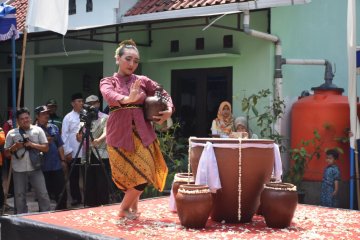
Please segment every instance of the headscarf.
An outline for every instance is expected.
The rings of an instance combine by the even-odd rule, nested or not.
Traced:
[[[247,129],[248,129],[248,125],[246,117],[240,116],[241,117],[237,117],[234,122],[235,129],[237,129],[237,126],[240,125],[241,125]]]
[[[217,119],[223,121],[225,124],[226,125],[232,124],[233,122],[232,111],[231,104],[229,102],[225,101],[224,101],[220,104],[217,115]],[[226,118],[223,117],[222,113],[225,107],[226,106],[228,107],[230,111],[230,115]]]
[[[218,110],[216,122],[217,122],[217,126],[221,131],[229,134],[233,129],[233,120],[231,104],[229,102],[225,101],[222,101],[220,105]],[[226,105],[229,109],[230,113],[228,117],[224,117],[222,113],[225,107]]]

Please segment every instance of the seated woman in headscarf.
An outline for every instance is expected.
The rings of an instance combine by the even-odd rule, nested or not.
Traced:
[[[229,135],[234,129],[234,120],[232,114],[231,104],[227,101],[223,101],[220,105],[218,110],[217,117],[217,118],[213,120],[211,128],[212,135],[214,136],[225,137],[229,137]]]
[[[252,133],[251,129],[248,127],[248,123],[246,117],[239,116],[241,117],[237,117],[234,122],[235,130],[235,132],[246,132],[248,136],[249,139],[258,139],[258,136],[256,134]],[[236,133],[232,133],[231,135],[230,133],[230,137],[237,137],[237,135]]]

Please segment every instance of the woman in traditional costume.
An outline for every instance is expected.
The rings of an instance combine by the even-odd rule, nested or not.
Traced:
[[[145,76],[133,74],[138,66],[140,59],[139,52],[133,40],[126,40],[121,42],[115,52],[116,65],[119,64],[118,71],[111,77],[106,77],[101,80],[100,85],[100,90],[110,109],[109,118],[107,122],[107,132],[106,139],[113,180],[119,189],[126,192],[120,206],[119,216],[134,219],[138,217],[138,203],[140,195],[148,184],[153,185],[157,190],[162,191],[164,187],[168,171],[166,164],[161,152],[159,144],[151,122],[144,119],[143,104],[147,96],[153,96],[158,88],[159,84]],[[157,124],[161,124],[171,117],[174,108],[170,97],[164,89],[163,94],[167,102],[167,110],[159,112],[159,116],[154,116]]]
[[[218,109],[217,118],[213,120],[211,128],[212,134],[213,135],[217,135],[220,137],[228,137],[231,132],[234,131],[234,120],[232,114],[231,104],[226,101],[222,101]]]

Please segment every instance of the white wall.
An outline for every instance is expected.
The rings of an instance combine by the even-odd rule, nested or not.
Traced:
[[[94,26],[114,24],[116,23],[116,18],[117,8],[119,8],[119,0],[108,0],[104,1],[100,0],[93,0],[93,12],[86,12],[86,0],[76,0],[76,14],[69,15],[69,30],[77,27]]]

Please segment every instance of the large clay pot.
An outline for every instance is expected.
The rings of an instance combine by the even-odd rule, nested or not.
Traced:
[[[175,174],[172,187],[173,195],[174,196],[176,196],[177,193],[180,186],[180,185],[185,184],[195,184],[194,178],[192,173],[178,173],[176,174]]]
[[[213,201],[211,193],[209,187],[205,185],[184,184],[179,187],[178,193],[175,198],[176,200],[177,211],[180,221],[181,225],[187,228],[204,228],[209,217],[213,205]]]
[[[288,183],[269,183],[264,185],[265,186],[263,191],[261,195],[262,211],[266,223],[268,227],[275,228],[285,228],[290,226],[297,205],[298,199],[297,193],[295,185]]]
[[[220,222],[224,221],[227,223],[250,222],[260,203],[260,195],[263,189],[264,183],[269,182],[274,164],[274,144],[273,140],[248,139],[241,141],[242,146],[240,152],[238,147],[233,148],[221,147],[223,145],[233,144],[239,146],[239,139],[210,138],[189,138],[190,156],[190,163],[193,174],[196,175],[197,170],[201,154],[203,150],[204,146],[196,146],[196,144],[203,144],[210,142],[217,145],[214,148],[215,155],[217,162],[222,189],[218,190],[215,197],[213,210],[211,216],[214,221]]]

